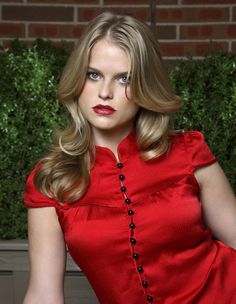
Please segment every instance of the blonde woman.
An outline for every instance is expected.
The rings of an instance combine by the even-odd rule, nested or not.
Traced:
[[[146,303],[183,304],[197,303],[231,304],[236,303],[236,200],[225,176],[205,142],[202,134],[196,131],[181,133],[172,131],[169,123],[171,114],[180,108],[180,99],[174,94],[162,63],[157,41],[147,26],[132,17],[103,13],[91,22],[80,39],[66,66],[59,85],[58,96],[70,113],[70,122],[66,129],[58,133],[54,143],[47,155],[28,177],[25,194],[25,205],[29,207],[29,248],[31,271],[29,286],[23,304],[59,304],[64,303],[63,282],[65,267],[65,243],[70,253],[90,282],[101,304],[142,304]]]

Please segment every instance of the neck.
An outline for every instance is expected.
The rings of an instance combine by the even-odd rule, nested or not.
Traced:
[[[112,130],[93,130],[93,134],[94,142],[95,145],[105,147],[111,150],[114,154],[117,160],[118,160],[117,148],[120,142],[130,133],[133,128],[131,126],[131,128],[124,130],[126,131],[121,132],[121,130],[116,131]]]

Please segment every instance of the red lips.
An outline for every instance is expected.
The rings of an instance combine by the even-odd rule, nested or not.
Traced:
[[[99,104],[97,105],[92,108],[95,113],[102,115],[112,115],[116,110],[110,106],[108,105],[103,105]]]

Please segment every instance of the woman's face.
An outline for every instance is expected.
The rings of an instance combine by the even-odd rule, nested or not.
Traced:
[[[79,98],[79,105],[83,114],[90,124],[92,128],[93,135],[96,143],[96,135],[107,133],[119,136],[125,135],[133,128],[135,117],[139,108],[138,105],[132,102],[129,84],[129,80],[127,76],[129,69],[129,60],[125,51],[108,39],[104,39],[97,42],[92,49],[85,83]]]

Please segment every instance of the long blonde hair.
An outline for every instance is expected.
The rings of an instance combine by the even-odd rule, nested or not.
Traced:
[[[136,121],[137,142],[141,156],[147,160],[158,156],[166,152],[168,148],[169,127],[170,113],[177,111],[181,104],[180,99],[173,91],[161,58],[157,39],[147,25],[130,16],[116,15],[112,13],[105,12],[90,22],[71,55],[66,65],[59,84],[58,93],[58,98],[67,109],[70,115],[69,125],[63,130],[58,132],[53,144],[47,156],[43,158],[42,164],[35,177],[35,183],[39,190],[47,196],[56,198],[60,202],[73,202],[81,197],[88,187],[91,166],[94,158],[94,149],[90,125],[82,114],[78,104],[78,98],[85,82],[91,51],[96,42],[107,37],[127,53],[130,61],[130,69],[132,73],[130,84],[132,100],[140,106]]]

